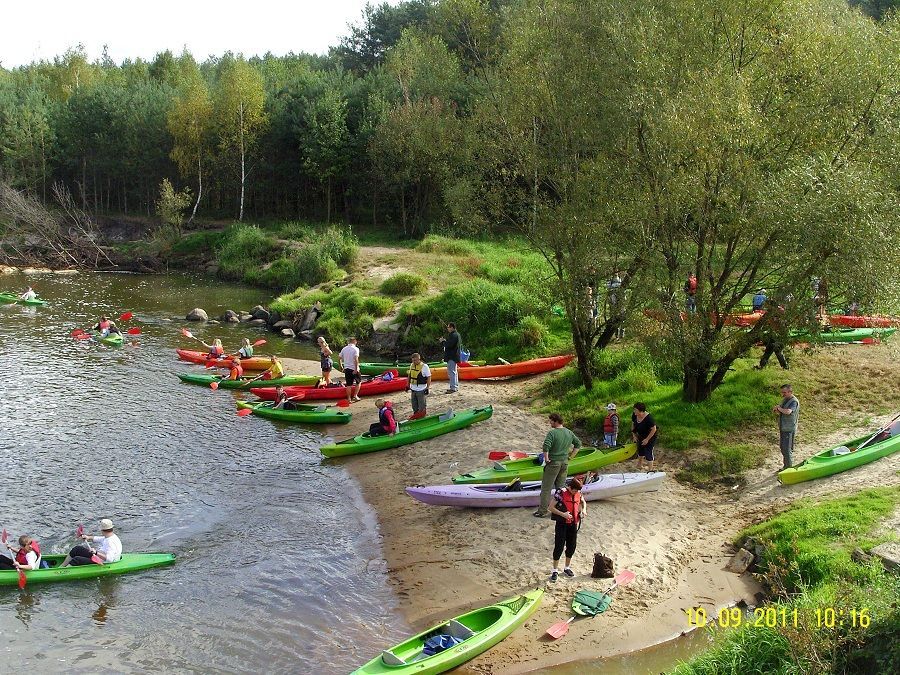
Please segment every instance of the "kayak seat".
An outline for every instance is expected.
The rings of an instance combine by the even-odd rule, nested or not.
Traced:
[[[455,619],[451,619],[448,623],[446,633],[454,637],[463,641],[475,635],[475,632],[470,629]]]
[[[384,650],[382,653],[382,660],[386,665],[397,666],[404,666],[408,663],[388,650]]]
[[[322,405],[318,405],[315,409],[315,412],[325,412],[328,406],[324,404],[320,404]]]
[[[440,415],[438,419],[440,422],[444,422],[448,421],[454,417],[455,413],[451,407],[447,412]]]

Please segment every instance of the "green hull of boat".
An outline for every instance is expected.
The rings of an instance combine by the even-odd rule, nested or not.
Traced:
[[[252,377],[244,377],[239,380],[232,380],[224,379],[214,375],[190,373],[180,373],[176,375],[184,382],[208,387],[213,381],[218,382],[219,389],[243,389],[248,390],[252,387],[257,387],[261,386],[272,387],[279,385],[286,386],[311,386],[317,384],[319,380],[317,376],[299,375],[289,375],[281,378],[266,380],[258,379],[254,381]]]
[[[335,457],[360,454],[388,449],[414,443],[432,438],[467,427],[475,423],[490,418],[492,414],[492,406],[456,411],[451,418],[442,420],[443,415],[432,415],[413,421],[400,422],[398,432],[393,435],[370,436],[365,433],[335,444],[325,445],[319,449],[325,457]]]
[[[51,566],[47,569],[25,571],[27,585],[39,583],[60,582],[122,574],[153,568],[174,563],[175,555],[171,553],[125,553],[118,562],[102,565],[92,564],[59,568],[58,566],[64,559],[65,555],[46,555],[41,558]],[[0,575],[0,586],[12,586],[18,584],[18,572],[14,570],[1,570]]]
[[[534,458],[527,458],[496,463],[493,468],[487,468],[456,476],[452,479],[455,484],[469,484],[507,482],[519,477],[522,481],[542,479],[543,466],[534,463]],[[581,448],[576,455],[569,463],[568,472],[570,476],[590,471],[631,458],[636,452],[636,444],[629,444],[621,447],[611,448]],[[500,466],[504,467],[501,471]]]
[[[411,364],[409,362],[405,363],[386,363],[364,362],[360,364],[360,373],[364,375],[380,375],[386,371],[397,370],[401,376],[405,376],[409,369]],[[430,368],[435,368],[446,367],[446,362],[442,361],[426,362]],[[470,361],[470,365],[484,365],[485,361]]]
[[[460,615],[444,623],[435,626],[387,650],[357,670],[351,675],[383,675],[388,673],[407,675],[432,675],[445,672],[470,660],[500,642],[526,621],[539,607],[543,594],[543,590],[534,590],[501,602]],[[423,655],[423,645],[428,638],[442,633],[465,639],[461,643],[430,656]]]
[[[829,476],[870,463],[900,450],[900,436],[893,436],[878,443],[873,443],[860,450],[840,455],[832,455],[834,448],[830,448],[811,457],[795,467],[783,470],[778,473],[778,479],[783,484],[794,484],[806,481]],[[872,434],[842,444],[850,448],[855,448],[869,438]]]
[[[120,346],[124,344],[124,336],[120,334],[112,333],[104,337],[99,337],[99,334],[96,339],[100,342],[107,345],[114,346]]]
[[[351,420],[353,414],[336,410],[333,406],[298,404],[295,410],[272,409],[272,403],[237,401],[238,409],[251,409],[255,415],[281,422],[311,424],[345,424]]]
[[[9,304],[14,303],[29,306],[43,306],[47,304],[47,301],[38,299],[28,300],[23,299],[17,296],[6,294],[0,294],[0,304]]]
[[[881,340],[886,339],[896,332],[896,328],[857,328],[853,329],[824,331],[815,336],[805,331],[793,331],[791,334],[792,339],[796,341],[802,341],[806,340],[813,341],[819,341],[827,343],[849,343],[858,342],[875,339]]]

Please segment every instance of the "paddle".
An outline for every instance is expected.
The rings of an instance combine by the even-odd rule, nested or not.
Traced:
[[[82,333],[75,335],[75,339],[82,340],[89,340],[93,339],[90,333],[82,332]]]
[[[188,338],[190,339],[194,339],[202,343],[202,340],[201,340],[192,334],[191,332],[184,328],[181,328],[181,332],[183,336]]]
[[[132,335],[140,335],[141,333],[141,329],[137,327],[132,327],[127,330],[127,334]]]
[[[82,538],[84,533],[84,528],[82,524],[79,524],[76,529],[76,538]]]
[[[894,417],[888,423],[881,428],[876,431],[873,435],[857,447],[856,452],[863,448],[875,438],[880,434],[887,430],[893,422],[900,418],[900,413]]]
[[[237,415],[241,417],[245,417],[253,412],[253,409],[248,408],[244,408],[237,411]],[[305,393],[302,392],[294,396],[285,399],[285,402],[297,399],[297,400],[305,398]],[[274,402],[272,402],[272,406],[268,407],[274,407]]]
[[[528,453],[517,451],[490,451],[488,454],[488,459],[493,460],[521,459],[529,457]]]
[[[236,388],[239,389],[243,389],[247,388],[251,384],[261,379],[269,371],[267,370],[262,373],[254,378]]]
[[[84,334],[85,332],[84,330],[80,328],[75,328],[70,334],[71,337],[75,337],[81,334]]]
[[[122,321],[128,321],[132,319],[134,314],[130,311],[126,311],[126,312],[120,315],[119,319]]]
[[[555,623],[546,630],[546,634],[554,639],[558,639],[568,632],[570,623],[577,617],[577,614],[565,620]],[[603,595],[608,595],[618,586],[623,586],[629,584],[636,577],[635,573],[629,570],[624,570],[613,579],[613,584]]]
[[[2,534],[0,534],[0,544],[6,545],[8,540],[8,535],[7,531],[4,527],[2,530]]]

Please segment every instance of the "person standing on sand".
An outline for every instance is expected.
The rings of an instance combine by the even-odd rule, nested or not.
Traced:
[[[429,393],[429,389],[432,379],[431,371],[428,365],[423,362],[419,353],[413,353],[411,357],[411,364],[407,374],[408,380],[407,390],[411,393],[411,402],[413,413],[408,419],[412,420],[418,419],[427,416],[427,402],[426,398]]]
[[[604,440],[605,447],[615,447],[617,444],[620,420],[615,403],[609,403],[606,407],[608,412],[603,424]]]
[[[332,351],[323,336],[319,336],[316,341],[320,351],[320,362],[321,374],[320,386],[330,386],[331,382],[331,373],[333,366]]]
[[[574,577],[575,573],[571,568],[571,560],[577,547],[577,535],[582,521],[586,513],[586,503],[581,492],[582,484],[577,478],[572,478],[568,483],[565,488],[557,490],[555,497],[555,503],[548,507],[555,524],[553,559],[553,567],[549,579],[552,583],[557,581],[559,574],[559,562],[565,548],[565,566],[562,572],[568,577]]]
[[[571,431],[563,426],[563,419],[560,414],[555,412],[550,414],[549,419],[551,428],[544,440],[542,452],[544,465],[539,509],[533,513],[534,517],[540,518],[547,515],[552,489],[561,490],[565,485],[569,461],[575,455],[582,444],[580,439]]]
[[[792,467],[792,455],[795,437],[798,427],[800,402],[794,395],[790,384],[783,384],[780,389],[782,396],[782,402],[772,408],[773,414],[777,415],[779,420],[780,448],[783,458],[783,469]]]
[[[633,440],[637,444],[638,464],[638,470],[643,470],[645,459],[648,463],[648,470],[653,471],[654,455],[654,449],[658,436],[658,429],[652,415],[647,411],[645,403],[636,402],[632,416],[632,432]]]
[[[347,389],[347,398],[348,402],[353,402],[362,400],[358,395],[361,383],[361,379],[359,363],[359,350],[357,346],[357,341],[355,337],[349,337],[346,346],[339,352],[339,358],[345,377],[345,385]]]
[[[446,393],[456,393],[459,387],[458,370],[458,365],[461,360],[461,337],[456,328],[455,323],[450,322],[446,325],[448,333],[446,338],[441,338],[444,348],[444,359],[447,363],[447,368],[449,383],[449,387]]]

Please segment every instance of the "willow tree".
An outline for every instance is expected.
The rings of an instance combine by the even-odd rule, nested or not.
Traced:
[[[238,221],[243,219],[245,200],[245,191],[248,172],[246,159],[249,151],[255,146],[259,135],[266,125],[267,119],[264,107],[265,101],[264,83],[262,77],[256,69],[241,58],[229,58],[223,60],[215,93],[214,104],[214,115],[221,149],[225,155],[236,155],[239,162],[240,183]]]

